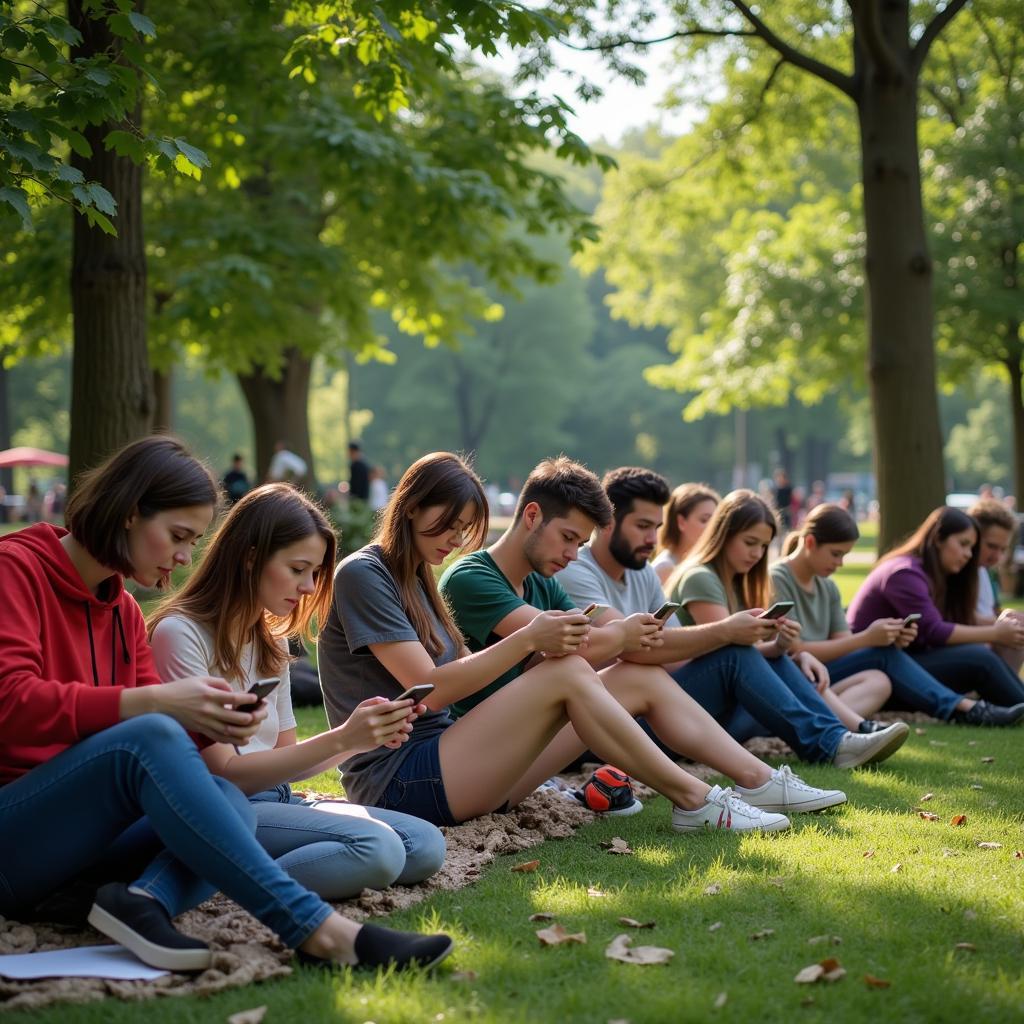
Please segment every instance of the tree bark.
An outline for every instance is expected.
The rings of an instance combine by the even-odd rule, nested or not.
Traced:
[[[304,483],[307,489],[314,490],[316,481],[309,431],[308,408],[312,360],[295,348],[288,348],[284,354],[284,361],[277,379],[269,377],[260,367],[251,373],[236,375],[252,417],[256,452],[256,471],[258,480],[265,480],[275,444],[279,441],[285,441],[290,449],[306,461],[308,470]]]
[[[173,368],[165,372],[153,370],[154,409],[151,428],[155,432],[162,432],[169,433],[173,431]]]
[[[1007,359],[1005,363],[1009,378],[1009,396],[1012,426],[1014,482],[1018,509],[1024,499],[1024,393],[1021,388],[1024,383],[1024,369],[1021,358],[1022,353],[1018,350],[1015,356]]]
[[[146,263],[143,238],[141,166],[104,148],[103,139],[111,130],[125,125],[105,123],[86,127],[83,133],[93,152],[88,158],[72,153],[71,163],[89,179],[100,182],[117,201],[116,238],[90,226],[84,217],[73,213],[72,263],[70,283],[73,330],[72,384],[70,408],[69,481],[121,446],[148,432],[153,406],[146,333]],[[85,0],[68,0],[68,15],[71,25],[82,33],[82,43],[72,48],[72,58],[88,58],[99,53],[119,51],[119,40],[108,31],[105,21],[93,20],[83,9]],[[141,120],[140,106],[130,116],[136,126]]]
[[[881,4],[878,14],[883,34],[893,50],[897,42],[905,65],[901,73],[884,73],[862,45],[859,49],[858,98],[864,201],[869,338],[868,370],[872,400],[875,466],[881,515],[879,550],[884,551],[915,528],[944,498],[944,478],[940,420],[936,387],[933,329],[932,265],[926,239],[917,138],[917,79],[910,60],[908,6],[905,2]]]

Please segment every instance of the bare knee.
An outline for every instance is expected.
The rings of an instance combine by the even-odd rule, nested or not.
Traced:
[[[892,692],[892,685],[888,676],[884,673],[878,670],[869,670],[864,673],[864,678],[862,684],[870,688],[870,692],[877,697],[880,703],[884,703],[890,696]]]

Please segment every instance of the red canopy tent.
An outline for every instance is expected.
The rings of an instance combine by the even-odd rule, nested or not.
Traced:
[[[38,448],[22,446],[0,451],[0,468],[29,467],[66,467],[68,463],[68,456]]]

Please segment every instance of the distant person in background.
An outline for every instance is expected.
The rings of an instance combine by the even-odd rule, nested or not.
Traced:
[[[774,484],[774,503],[779,516],[783,533],[792,528],[793,524],[791,513],[791,505],[793,494],[793,489],[786,471],[782,468],[777,468],[773,474]]]
[[[843,492],[842,496],[837,504],[855,520],[857,519],[856,500],[855,493],[852,489],[848,489]]]
[[[826,486],[823,481],[819,480],[814,482],[805,504],[805,510],[808,512],[819,505],[824,504],[826,500]]]
[[[287,441],[281,440],[276,442],[273,455],[268,469],[267,478],[268,482],[284,482],[296,484],[301,482],[305,478],[308,469],[307,464],[300,456],[289,450]]]
[[[49,518],[56,522],[62,522],[66,503],[66,485],[61,482],[57,482],[52,488],[48,496],[49,500],[46,512]],[[2,497],[0,497],[0,504],[2,504]]]
[[[385,507],[389,498],[389,490],[382,468],[374,466],[369,470],[369,503],[372,510],[376,512]]]
[[[720,495],[706,484],[684,483],[674,489],[664,511],[664,520],[658,532],[658,548],[652,564],[662,585],[666,581],[672,571],[698,542],[720,499]]]
[[[348,444],[348,451],[350,468],[349,491],[349,496],[368,503],[370,496],[370,468],[363,456],[360,442],[353,441]]]
[[[980,500],[989,500],[995,497],[993,485],[989,483],[984,483],[978,487],[978,495]]]
[[[24,518],[27,523],[36,523],[40,521],[42,517],[43,498],[37,482],[33,480],[30,482],[26,498],[25,507]]]
[[[225,474],[222,480],[222,484],[226,497],[228,506],[233,505],[251,490],[252,485],[243,467],[243,456],[236,452],[232,458],[231,467]]]

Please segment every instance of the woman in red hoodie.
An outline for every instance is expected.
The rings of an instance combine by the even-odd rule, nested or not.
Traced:
[[[251,806],[233,785],[210,775],[187,729],[217,742],[245,744],[265,715],[249,694],[233,692],[223,680],[197,676],[158,686],[139,607],[122,585],[126,575],[147,586],[165,586],[175,566],[190,564],[192,548],[213,519],[218,493],[211,474],[174,439],[154,436],[131,444],[81,480],[66,509],[67,531],[40,523],[0,540],[0,845],[0,913],[6,917],[45,916],[55,891],[100,885],[87,919],[150,965],[175,970],[202,970],[212,961],[208,946],[175,930],[170,919],[220,888],[315,963],[373,965],[435,964],[452,949],[449,937],[406,934],[346,920],[284,873],[254,839]]]

